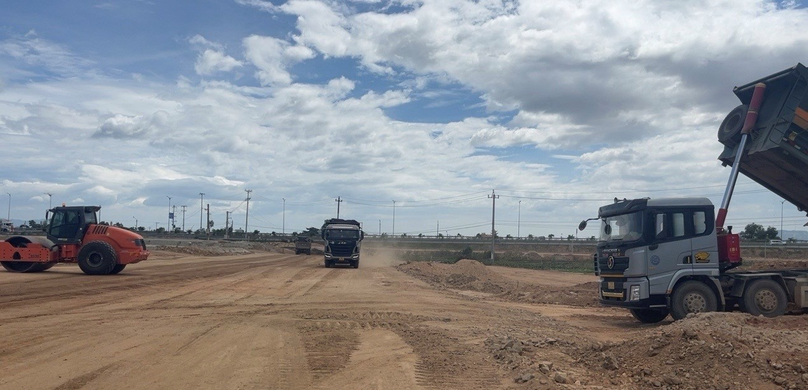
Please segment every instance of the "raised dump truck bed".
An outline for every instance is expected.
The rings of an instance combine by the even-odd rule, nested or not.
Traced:
[[[756,124],[751,133],[751,140],[747,143],[744,156],[739,167],[740,172],[795,205],[802,211],[808,210],[808,69],[800,63],[793,67],[739,87],[734,87],[734,92],[742,104],[731,111],[722,124],[718,133],[719,140],[725,147],[719,158],[724,165],[732,165],[735,159],[737,148],[741,137],[740,133],[755,84],[763,82],[767,84]]]

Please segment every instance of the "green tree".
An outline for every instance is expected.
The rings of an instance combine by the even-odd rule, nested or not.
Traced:
[[[748,240],[761,240],[765,239],[766,235],[764,228],[760,225],[755,223],[751,223],[746,225],[743,232],[740,233],[741,238]]]
[[[767,228],[765,232],[766,236],[765,238],[770,240],[773,239],[779,239],[779,233],[777,229],[771,226]]]

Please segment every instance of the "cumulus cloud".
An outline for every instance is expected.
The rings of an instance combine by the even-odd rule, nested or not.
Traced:
[[[799,62],[808,38],[793,31],[808,18],[808,10],[759,0],[723,1],[706,3],[635,1],[542,2],[435,0],[408,3],[408,7],[394,13],[385,8],[361,12],[332,3],[307,0],[291,0],[279,9],[297,17],[298,34],[293,37],[298,44],[309,46],[326,56],[358,58],[368,69],[385,72],[400,69],[420,75],[445,75],[483,94],[490,110],[518,110],[520,115],[546,114],[563,116],[572,132],[559,131],[554,137],[560,144],[584,147],[611,137],[613,141],[629,142],[635,136],[647,137],[678,127],[674,121],[661,128],[648,123],[649,114],[674,108],[695,107],[712,115],[733,105],[732,86]],[[524,129],[520,137],[547,132]],[[545,137],[529,136],[540,143]]]
[[[104,121],[93,135],[93,137],[105,137],[121,139],[128,138],[141,138],[146,136],[153,132],[159,131],[166,128],[170,119],[169,113],[162,111],[158,111],[151,115],[129,116],[119,114]]]
[[[228,72],[237,67],[243,66],[242,62],[228,55],[224,54],[224,46],[220,44],[210,41],[200,35],[196,35],[188,40],[200,53],[195,64],[194,69],[198,75],[206,76],[221,72]]]
[[[256,76],[260,81],[262,85],[271,85],[275,84],[286,85],[292,83],[292,77],[287,68],[290,65],[314,57],[314,52],[309,48],[302,46],[294,46],[285,41],[276,38],[264,36],[253,35],[244,39],[243,43],[245,51],[245,56],[258,70]]]

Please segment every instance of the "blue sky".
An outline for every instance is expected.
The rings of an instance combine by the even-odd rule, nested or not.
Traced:
[[[249,224],[263,231],[300,230],[335,214],[335,197],[342,196],[342,215],[368,222],[368,231],[392,231],[392,200],[397,200],[396,232],[433,233],[439,220],[444,234],[475,234],[489,229],[491,189],[502,194],[497,213],[500,233],[516,235],[520,218],[522,235],[573,234],[578,220],[594,215],[602,201],[618,197],[707,196],[719,203],[728,172],[716,159],[722,148],[714,136],[723,117],[738,103],[731,88],[805,61],[807,38],[798,32],[808,19],[804,2],[714,1],[705,3],[636,1],[538,2],[441,0],[430,1],[207,0],[191,1],[5,2],[0,17],[0,139],[6,147],[0,190],[12,194],[12,219],[42,218],[51,192],[55,203],[102,204],[104,218],[133,226],[134,218],[164,227],[168,203],[188,206],[186,229],[199,221],[199,192],[205,192],[217,226],[223,225],[226,210],[243,222],[245,189],[254,189]],[[743,178],[729,218],[736,226],[754,222],[779,227],[781,199]],[[804,217],[791,205],[784,208],[785,228],[801,227]]]

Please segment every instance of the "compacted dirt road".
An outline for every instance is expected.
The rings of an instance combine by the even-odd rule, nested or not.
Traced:
[[[658,326],[639,326],[623,311],[597,307],[575,296],[590,294],[594,276],[495,268],[470,263],[444,267],[431,274],[427,264],[395,266],[395,261],[367,255],[360,269],[322,267],[321,257],[263,252],[236,256],[202,257],[158,251],[146,262],[130,266],[118,276],[97,277],[83,275],[76,266],[61,265],[41,274],[0,273],[0,389],[157,388],[274,389],[293,388],[362,388],[391,389],[436,388],[643,388],[649,386],[686,386],[688,382],[667,382],[663,372],[638,372],[629,359],[609,354],[608,348],[618,348],[634,337],[649,343],[637,346],[641,356],[661,333]],[[748,385],[775,387],[774,379],[756,376]],[[670,329],[674,340],[665,345],[694,340]],[[799,373],[784,375],[786,384],[801,384]],[[456,288],[454,281],[479,282],[480,287]],[[731,384],[738,379],[736,375],[706,383]],[[541,291],[541,280],[547,281],[547,291]],[[788,337],[806,338],[802,333]]]

